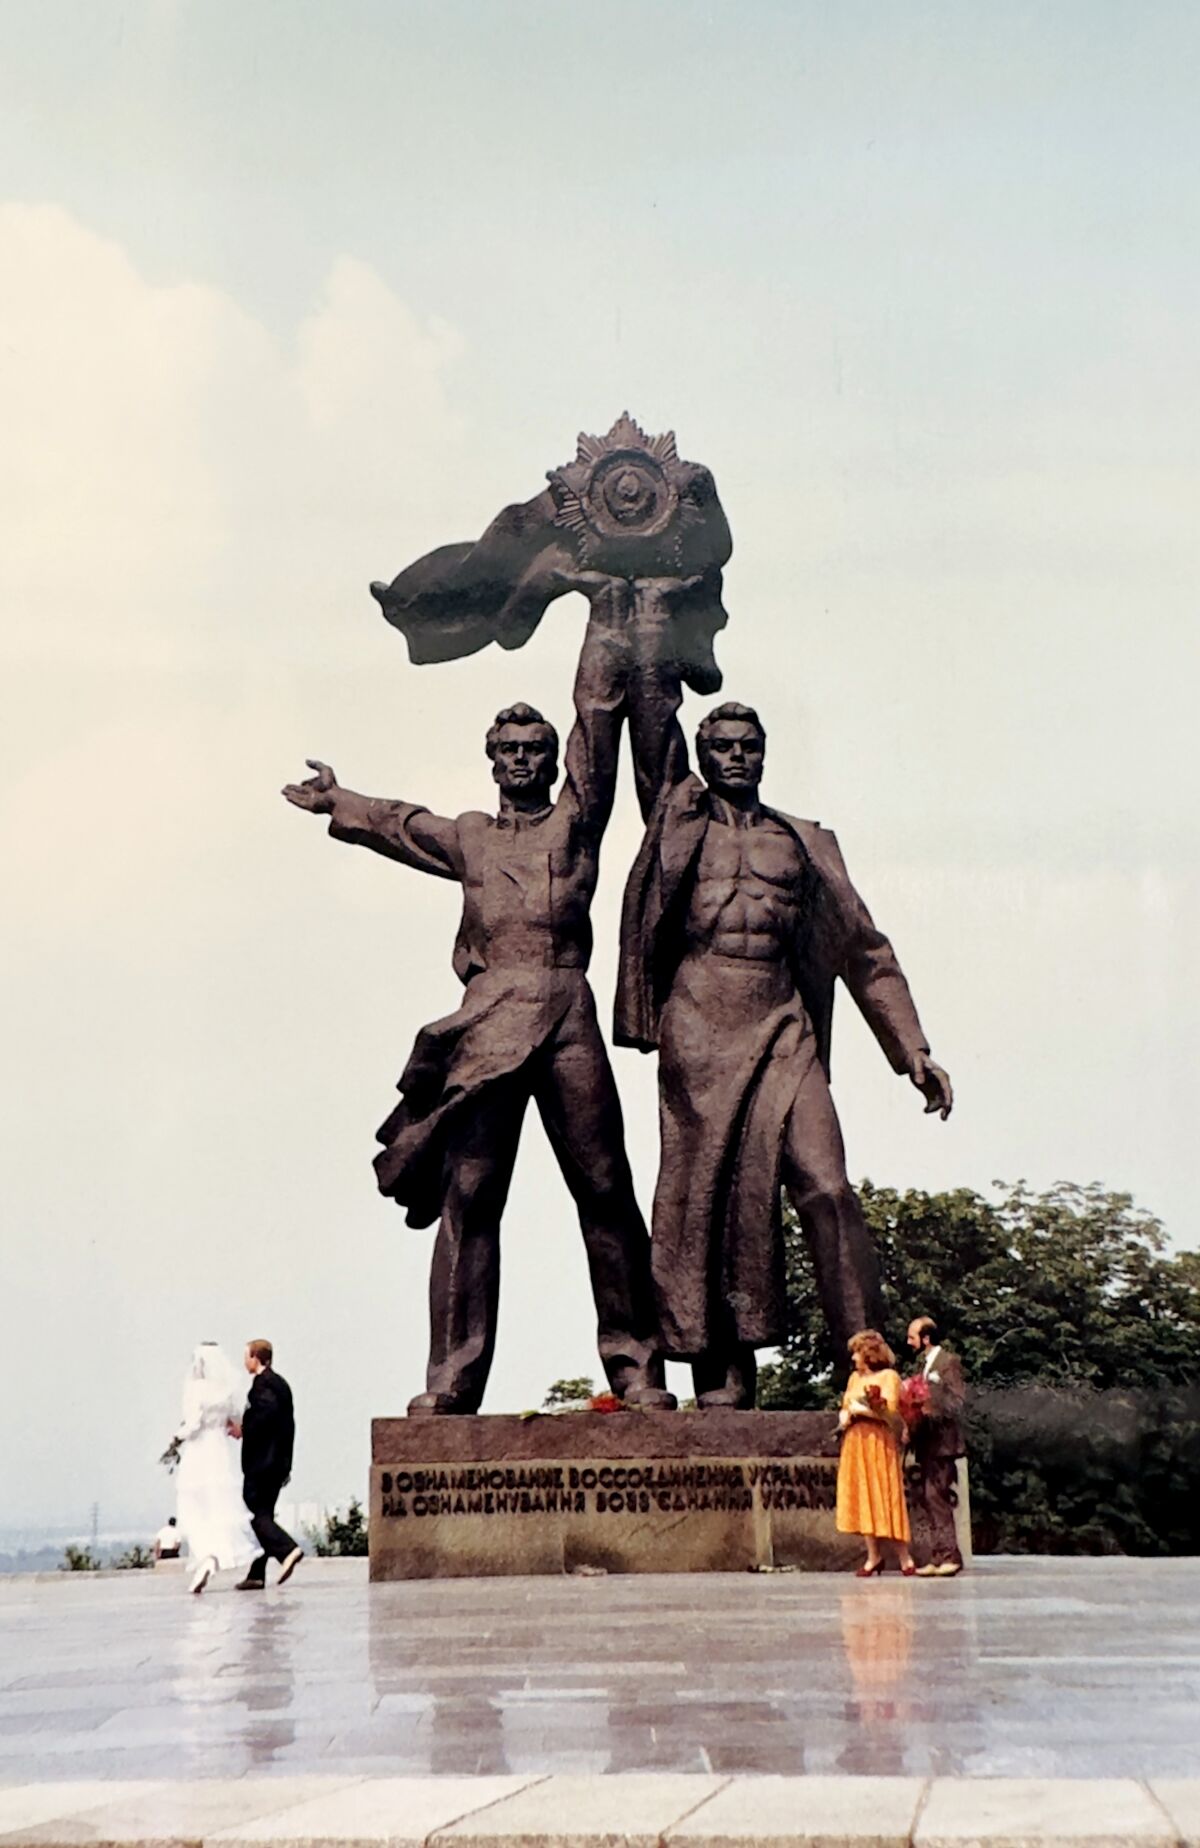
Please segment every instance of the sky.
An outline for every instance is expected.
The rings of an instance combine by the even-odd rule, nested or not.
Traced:
[[[0,11],[0,437],[3,863],[0,1472],[8,1521],[161,1520],[171,1492],[158,1468],[194,1342],[270,1336],[299,1407],[295,1495],[334,1503],[364,1491],[371,1416],[398,1413],[423,1383],[430,1243],[375,1191],[369,1158],[417,1028],[453,1008],[457,890],[331,840],[278,794],[317,755],[349,785],[455,813],[492,799],[482,735],[498,707],[526,698],[566,725],[584,605],[562,600],[523,651],[416,669],[366,591],[433,546],[471,537],[625,409],[712,469],[735,536],[719,650],[727,696],[757,704],[769,729],[765,798],[835,828],[854,879],[894,943],[958,1102],[948,1124],[927,1119],[844,996],[835,1028],[834,1083],[853,1176],[906,1188],[1101,1180],[1161,1216],[1176,1246],[1198,1244],[1191,1154],[1200,1068],[1200,876],[1193,710],[1197,677],[1200,16],[1190,3],[743,0],[554,8],[518,1],[47,0]],[[559,1376],[599,1375],[583,1251],[565,1187],[531,1118],[504,1226],[501,1334],[486,1410],[531,1408]],[[611,1010],[620,887],[640,837],[627,761],[596,898],[593,976],[602,1018]],[[657,1159],[654,1061],[615,1053],[639,1195],[648,1209]]]

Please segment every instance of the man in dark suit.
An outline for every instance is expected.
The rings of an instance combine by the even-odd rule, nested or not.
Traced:
[[[907,1345],[918,1356],[912,1375],[926,1382],[928,1400],[910,1439],[919,1474],[920,1491],[930,1529],[931,1559],[917,1570],[920,1577],[955,1577],[964,1567],[955,1529],[956,1459],[966,1454],[961,1416],[966,1400],[965,1377],[960,1359],[946,1347],[932,1318],[925,1316],[914,1319],[907,1331]]]
[[[294,1444],[294,1419],[292,1393],[286,1381],[273,1370],[273,1344],[262,1339],[250,1341],[245,1351],[245,1367],[253,1377],[242,1425],[243,1496],[262,1552],[254,1561],[237,1589],[263,1589],[268,1557],[280,1562],[279,1584],[286,1582],[303,1556],[302,1550],[274,1519],[276,1500],[291,1474]]]

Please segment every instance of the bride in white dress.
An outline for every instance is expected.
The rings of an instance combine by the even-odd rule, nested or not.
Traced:
[[[195,1348],[190,1375],[184,1382],[181,1424],[178,1428],[177,1519],[195,1563],[190,1590],[200,1594],[214,1571],[224,1568],[246,1568],[260,1551],[243,1498],[239,1448],[230,1427],[240,1428],[246,1393],[237,1371],[216,1343],[206,1342]]]

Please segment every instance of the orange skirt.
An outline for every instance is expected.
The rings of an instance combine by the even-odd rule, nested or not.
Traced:
[[[843,1437],[837,1484],[836,1523],[838,1531],[906,1542],[911,1539],[899,1448],[889,1431],[880,1423],[861,1419],[853,1421]]]

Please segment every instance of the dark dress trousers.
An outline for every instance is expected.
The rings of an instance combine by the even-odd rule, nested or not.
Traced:
[[[962,1419],[966,1396],[965,1377],[960,1359],[942,1345],[927,1375],[924,1354],[914,1372],[917,1377],[926,1376],[930,1394],[925,1415],[917,1422],[911,1443],[919,1471],[920,1491],[929,1524],[932,1564],[962,1564],[954,1522],[956,1459],[966,1453]]]
[[[269,1367],[253,1377],[242,1425],[242,1463],[244,1500],[251,1515],[251,1523],[262,1550],[246,1575],[251,1579],[265,1579],[267,1558],[283,1561],[296,1547],[296,1541],[274,1521],[274,1509],[280,1492],[291,1474],[294,1444],[294,1418],[292,1394],[286,1380]]]

